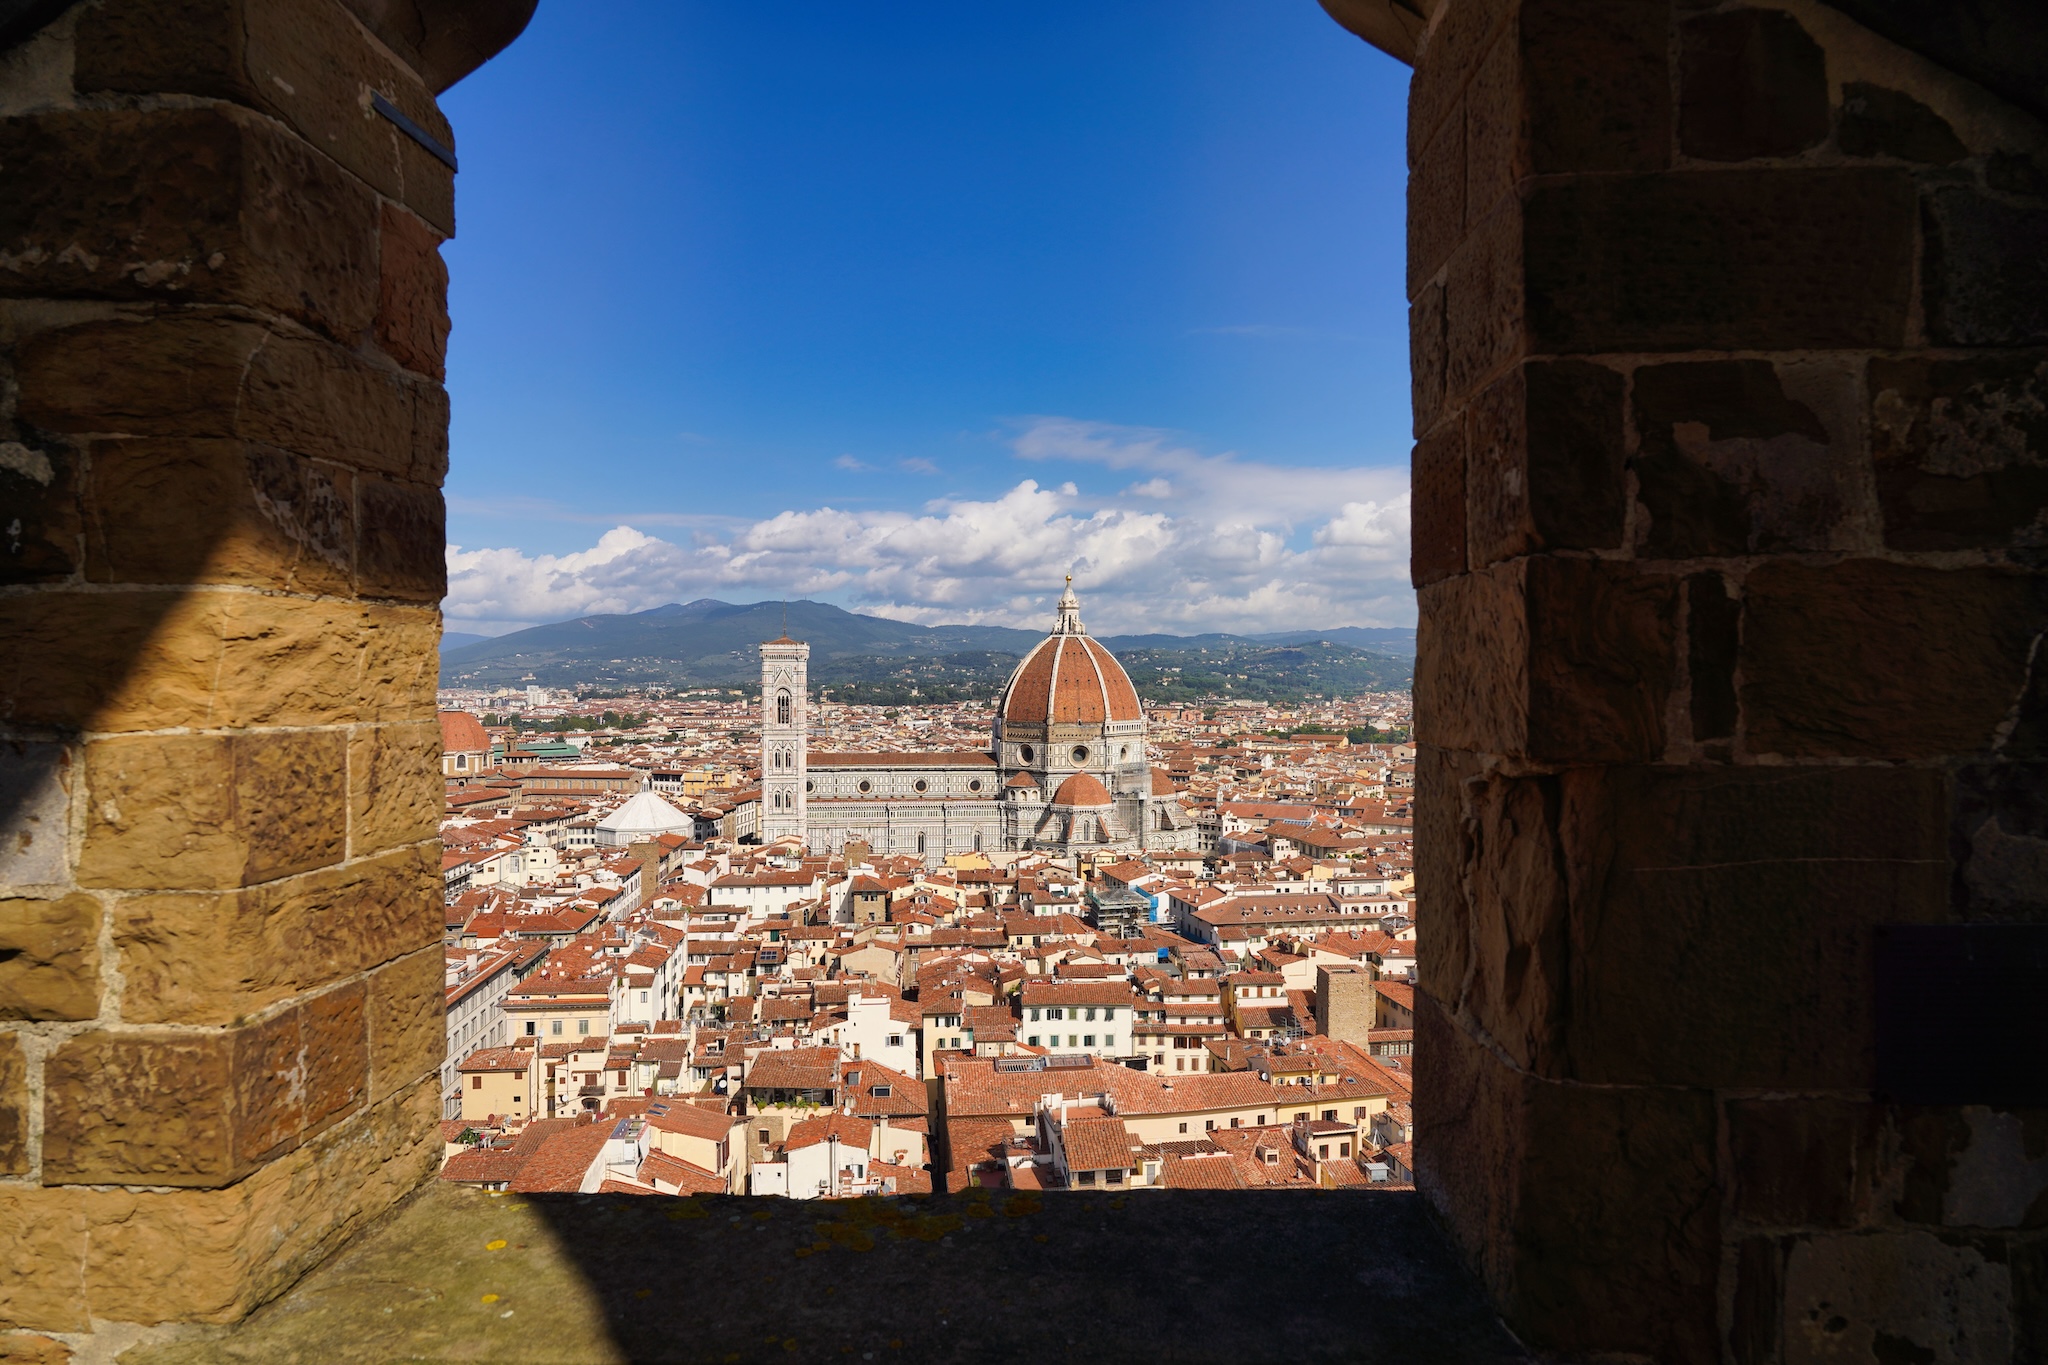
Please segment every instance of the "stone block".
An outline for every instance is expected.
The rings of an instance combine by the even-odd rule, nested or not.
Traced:
[[[1684,155],[1717,162],[1795,156],[1825,140],[1830,130],[1829,90],[1824,52],[1792,14],[1771,9],[1737,9],[1690,19],[1680,26],[1679,146]]]
[[[53,742],[0,739],[0,886],[21,887],[67,881],[69,873],[67,844],[70,820],[70,799],[74,781],[74,756],[70,746]]]
[[[1888,157],[1929,165],[1948,165],[1965,158],[1969,153],[1946,120],[1923,103],[1904,93],[1866,82],[1853,81],[1844,83],[1842,104],[1836,126],[1836,147],[1846,155],[1858,157]]]
[[[1521,205],[1511,200],[1498,204],[1490,214],[1474,221],[1447,266],[1445,281],[1446,350],[1445,391],[1447,402],[1458,403],[1526,349],[1524,306]]]
[[[438,862],[429,848],[411,848],[247,890],[218,893],[168,893],[123,897],[114,916],[114,939],[128,987],[122,1006],[125,1020],[142,1023],[222,1024],[260,1011],[295,994],[329,984],[438,942],[441,931]]]
[[[1916,213],[1912,180],[1903,169],[1853,168],[1700,172],[1600,177],[1536,184],[1523,206],[1522,251],[1530,351],[1556,354],[1662,351],[1893,347],[1903,344],[1912,297]]]
[[[82,1282],[88,1243],[88,1227],[81,1203],[69,1191],[47,1190],[26,1184],[0,1184],[0,1228],[6,1228],[10,1254],[0,1258],[0,1328],[18,1328],[50,1332],[82,1332],[90,1328]]]
[[[1561,1353],[1627,1353],[1672,1364],[1719,1362],[1717,1283],[1721,1250],[1716,1169],[1716,1125],[1711,1095],[1672,1087],[1589,1087],[1525,1080],[1526,1138],[1517,1180],[1514,1230],[1515,1280],[1505,1315],[1525,1341]],[[1574,1176],[1590,1169],[1601,1172],[1595,1189]]]
[[[54,899],[0,898],[0,1020],[78,1020],[96,1017],[100,993],[98,937],[102,917],[99,902],[89,895],[73,894]]]
[[[1960,764],[1954,772],[1954,802],[1950,825],[1950,851],[1955,869],[1954,909],[1965,918],[2033,922],[2048,920],[2048,763],[2038,749],[2027,760]],[[2032,690],[2046,691],[2037,676]]]
[[[353,339],[375,316],[378,209],[374,193],[275,123],[226,104],[196,108],[57,110],[9,120],[0,127],[0,157],[16,190],[0,202],[0,236],[9,266],[0,272],[0,294],[236,304],[289,316],[334,338]]]
[[[360,1105],[368,1081],[363,987],[358,983],[293,1005],[267,1021],[226,1031],[148,1034],[91,1033],[67,1040],[45,1063],[43,1179],[46,1184],[120,1184],[210,1188],[229,1186]]]
[[[1871,439],[1885,545],[1900,551],[1934,551],[2042,545],[2048,538],[2042,515],[2048,507],[2048,352],[2037,350],[1956,360],[1922,358],[1872,359],[1867,374]]]
[[[438,725],[430,721],[361,727],[350,736],[349,749],[351,857],[359,857],[433,838],[445,806]]]
[[[144,889],[171,887],[211,888],[251,885],[338,862],[344,857],[347,826],[346,736],[337,730],[214,735],[136,736],[95,741],[87,747],[88,828],[77,874],[82,885]]]
[[[0,584],[28,584],[63,581],[78,569],[78,548],[82,527],[78,485],[80,461],[68,444],[15,430],[12,424],[0,418],[0,506],[8,509],[7,536],[0,540]],[[12,376],[5,365],[0,363],[0,394],[8,391]]]
[[[448,147],[453,145],[452,131],[419,76],[362,28],[343,6],[323,0],[179,0],[173,5],[103,7],[83,16],[78,29],[75,80],[80,91],[191,94],[235,101],[276,117],[310,144],[385,195],[407,203],[451,233],[453,229],[452,173],[431,158],[409,156],[416,145],[370,108],[369,91],[381,93]]]
[[[1640,451],[1631,466],[1638,478],[1637,501],[1646,515],[1637,534],[1640,552],[1656,558],[1737,557],[1750,554],[1829,548],[1861,472],[1860,450],[1834,450],[1828,429],[1812,408],[1787,396],[1775,368],[1765,360],[1647,365],[1636,372],[1632,401]]]
[[[367,476],[358,483],[357,563],[358,573],[357,591],[365,597],[437,604],[446,593],[445,510],[439,487]]]
[[[1426,744],[1417,747],[1414,803],[1416,824],[1415,869],[1417,902],[1427,908],[1417,918],[1418,966],[1422,990],[1437,998],[1456,1001],[1473,969],[1474,944],[1466,931],[1469,914],[1465,891],[1466,868],[1471,859],[1474,823],[1468,816],[1467,795],[1475,784],[1479,761],[1470,754]]]
[[[375,330],[380,347],[403,367],[439,382],[444,378],[446,344],[450,327],[446,298],[448,277],[439,249],[443,237],[414,216],[387,202],[383,209],[379,308]]]
[[[18,1039],[12,1033],[0,1035],[0,1176],[20,1176],[29,1171],[28,1140],[30,1117],[30,1101],[27,1083],[27,1064]]]
[[[1876,1214],[1885,1174],[1882,1111],[1875,1105],[1826,1097],[1736,1099],[1726,1103],[1726,1119],[1732,1189],[1730,1211],[1736,1221],[1762,1227],[1791,1229],[1846,1228],[1860,1225]]]
[[[435,609],[202,590],[97,594],[89,599],[96,630],[77,630],[83,597],[58,591],[0,598],[0,632],[27,656],[54,662],[17,678],[11,699],[16,724],[113,731],[191,726],[228,727],[338,724],[427,718],[433,714],[439,618]]]
[[[1720,1251],[1714,1175],[1715,1125],[1711,1096],[1690,1090],[1577,1086],[1541,1081],[1510,1067],[1422,992],[1417,992],[1416,1153],[1418,1185],[1437,1207],[1516,1333],[1537,1350],[1574,1357],[1591,1352],[1678,1362],[1716,1361],[1716,1278]],[[1591,1169],[1602,1172],[1593,1186],[1573,1174]]]
[[[438,1069],[446,1054],[445,964],[442,951],[436,945],[389,964],[369,977],[370,1098],[374,1101],[425,1080],[438,1091]]]
[[[1460,101],[1465,129],[1463,151],[1465,222],[1477,223],[1513,194],[1518,183],[1527,173],[1526,149],[1525,72],[1512,26],[1504,39],[1491,45],[1477,63]],[[1426,170],[1432,152],[1425,152],[1419,171]]]
[[[356,482],[352,470],[241,441],[141,439],[94,441],[89,495],[88,578],[100,582],[170,584],[205,582],[239,583],[298,592],[346,595],[353,590]]]
[[[1443,287],[1433,282],[1417,293],[1411,306],[1409,320],[1412,428],[1418,438],[1436,425],[1443,405],[1447,338]]]
[[[1923,288],[1929,337],[1939,344],[1970,346],[2014,346],[2048,344],[2048,208],[2015,204],[1962,185],[1942,185],[1928,190],[1924,204]]]
[[[1854,1358],[1888,1361],[1941,1360],[1966,1365],[1991,1365],[2014,1360],[2013,1276],[2002,1252],[1943,1240],[1923,1232],[1815,1235],[1794,1241],[1786,1261],[1783,1350],[1785,1365],[1811,1365]]]
[[[1455,422],[1446,423],[1417,443],[1413,451],[1411,489],[1411,578],[1418,588],[1466,570],[1466,475],[1463,433]]]
[[[63,1342],[51,1337],[37,1333],[0,1333],[0,1365],[68,1365],[72,1358],[71,1348]]]
[[[1740,604],[1730,595],[1724,576],[1710,572],[1688,576],[1686,583],[1687,647],[1692,737],[1697,743],[1730,738],[1735,734],[1739,716],[1734,673],[1739,652]]]
[[[1525,362],[1510,370],[1476,397],[1470,410],[1471,453],[1468,464],[1469,556],[1474,568],[1546,550],[1619,548],[1625,515],[1623,376],[1604,367],[1577,361]]]
[[[1741,700],[1747,744],[1753,752],[1810,758],[1845,757],[1903,760],[1972,754],[1990,749],[2028,683],[2028,662],[2035,638],[2048,622],[2048,578],[1984,566],[1940,570],[1872,560],[1847,560],[1830,566],[1777,562],[1754,570],[1745,581]],[[1901,641],[1911,641],[1912,666],[1901,667]]]
[[[348,1237],[431,1176],[441,1151],[436,1130],[438,1093],[425,1085],[368,1108],[228,1188],[154,1191],[94,1190],[82,1198],[90,1221],[90,1251],[81,1258],[84,1300],[98,1319],[141,1323],[237,1321],[340,1247]]]
[[[1517,12],[1527,121],[1526,173],[1607,172],[1661,170],[1669,161],[1671,113],[1668,8],[1631,0],[1524,0]]]
[[[1453,118],[1436,135],[1410,173],[1407,196],[1407,238],[1406,275],[1409,297],[1417,297],[1425,283],[1434,277],[1463,238],[1466,219],[1465,189],[1464,120]]]
[[[445,467],[445,396],[422,401],[425,390],[438,395],[438,386],[372,364],[340,347],[303,334],[288,334],[240,319],[198,313],[143,321],[99,321],[46,332],[24,342],[19,366],[22,416],[52,431],[247,440],[368,470],[437,483]],[[438,435],[414,430],[423,413],[439,425]]]
[[[1853,1091],[1867,1086],[1875,1065],[1873,931],[1876,925],[1938,922],[1949,917],[1945,775],[1925,768],[1827,767],[1616,767],[1566,773],[1559,830],[1572,893],[1569,1076],[1588,1083]]]
[[[1511,25],[1515,6],[1508,0],[1471,0],[1454,8],[1446,8],[1441,18],[1427,33],[1415,59],[1408,104],[1408,159],[1412,168],[1422,161],[1422,151],[1446,119],[1456,117],[1457,101],[1490,45]]]
[[[1565,1031],[1571,963],[1569,890],[1558,830],[1563,802],[1557,777],[1508,777],[1495,775],[1465,779],[1462,893],[1432,905],[1432,914],[1454,919],[1453,936],[1461,941],[1454,959],[1460,979],[1442,984],[1445,1005],[1469,1018],[1521,1069],[1552,1077],[1563,1073],[1568,1042]]]

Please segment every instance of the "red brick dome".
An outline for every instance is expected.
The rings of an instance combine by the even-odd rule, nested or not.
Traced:
[[[1085,772],[1077,772],[1065,779],[1056,790],[1051,805],[1059,807],[1106,807],[1114,804],[1111,795],[1095,777]]]
[[[1084,635],[1052,635],[1035,648],[1014,673],[1003,698],[1002,715],[1009,724],[1092,723],[1141,720],[1142,714],[1136,692],[1121,665],[1105,647]]]

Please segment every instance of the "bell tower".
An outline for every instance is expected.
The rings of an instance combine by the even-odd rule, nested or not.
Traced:
[[[806,783],[807,763],[807,680],[808,644],[791,639],[786,634],[762,645],[761,835],[764,843],[790,835],[807,839]]]

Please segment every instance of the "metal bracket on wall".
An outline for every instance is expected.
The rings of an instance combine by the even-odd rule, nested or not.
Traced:
[[[373,91],[371,97],[372,108],[432,155],[448,166],[451,171],[459,171],[455,153],[393,104],[381,93]]]

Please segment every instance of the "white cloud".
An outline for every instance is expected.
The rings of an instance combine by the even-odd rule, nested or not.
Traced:
[[[834,465],[839,469],[855,472],[863,472],[871,470],[872,466],[848,454],[842,454],[833,461]]]
[[[1412,623],[1415,603],[1407,582],[1408,499],[1406,470],[1283,466],[1191,450],[1158,431],[1043,417],[1021,425],[1011,443],[1023,460],[1078,462],[1149,474],[1112,499],[1084,497],[1075,483],[1024,479],[993,499],[939,498],[919,510],[791,509],[752,523],[700,528],[686,542],[661,539],[625,524],[606,531],[591,549],[572,554],[529,556],[515,549],[448,549],[450,626],[493,629],[712,596],[732,600],[808,595],[883,616],[925,623],[1046,624],[1063,574],[1074,572],[1091,628],[1103,634],[1137,630],[1236,631]]]
[[[919,457],[904,458],[898,462],[900,468],[907,472],[928,475],[936,475],[940,473],[939,467],[930,460]]]

